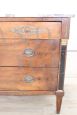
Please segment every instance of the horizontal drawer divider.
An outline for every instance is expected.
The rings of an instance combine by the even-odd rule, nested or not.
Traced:
[[[5,38],[0,38],[0,39],[4,39],[2,40],[7,39],[11,39],[16,40],[14,39],[19,40],[23,39],[30,40],[50,40],[53,39],[51,40],[60,39],[62,38],[38,38],[34,39],[29,37],[28,39],[28,37],[26,38],[21,37],[17,38],[18,37],[13,38],[9,38],[7,37]]]
[[[7,21],[3,20],[4,19],[0,20],[0,22],[62,22],[62,20],[60,18],[58,21],[58,19],[55,21],[51,20],[53,21],[47,20],[46,21],[46,17],[44,21],[44,18],[43,20],[41,16],[41,19],[39,19],[35,21],[35,20],[30,21],[26,20],[28,21],[18,20],[12,20],[12,21],[8,19]],[[20,16],[19,18],[21,18]],[[0,16],[0,18],[1,18],[1,17]],[[11,18],[12,18],[12,17],[11,16]],[[14,17],[13,16],[13,18],[14,18]],[[23,16],[23,18],[24,18],[24,17]],[[39,18],[40,18],[40,17],[39,16]]]
[[[25,68],[23,67],[28,68],[60,68],[58,67],[35,67],[23,66],[0,66],[1,67],[19,67],[17,68],[21,67]]]
[[[53,90],[0,90],[0,92],[7,91],[12,91],[10,92],[15,91],[22,91],[20,92],[25,91],[55,91]]]

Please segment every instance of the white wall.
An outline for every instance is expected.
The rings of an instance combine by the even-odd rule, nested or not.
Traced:
[[[75,17],[71,19],[71,24],[70,35],[70,39],[68,45],[67,61],[66,68],[66,79],[65,83],[68,84],[77,83],[77,62],[76,64],[77,58],[77,52],[73,51],[76,50],[77,50],[77,23],[76,19],[77,21],[77,5],[76,0],[0,0],[0,16],[8,16],[12,14],[12,15],[19,16],[50,16],[52,14],[75,14]],[[69,52],[69,50],[74,50],[71,52]]]

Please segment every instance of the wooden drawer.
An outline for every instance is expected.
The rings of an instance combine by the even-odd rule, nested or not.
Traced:
[[[12,90],[10,91],[17,90],[55,90],[57,89],[58,77],[58,69],[56,68],[32,68],[16,67],[0,67],[0,91],[3,90]]]
[[[57,40],[52,39],[54,40],[48,40],[50,39],[45,40],[39,39],[41,40],[26,40],[22,39],[24,40],[10,39],[8,41],[8,37],[6,40],[0,39],[0,66],[21,66],[36,67],[57,67],[59,66],[60,50],[60,40],[56,39]]]
[[[14,38],[18,38],[22,39],[20,38],[33,39],[60,39],[61,37],[61,22],[0,22],[0,38],[11,38],[9,39]]]

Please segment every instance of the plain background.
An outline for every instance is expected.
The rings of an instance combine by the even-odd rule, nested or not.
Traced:
[[[26,17],[26,16],[30,17],[28,16],[51,16],[51,14],[74,14],[75,16],[75,17],[71,19],[71,25],[70,34],[70,38],[68,44],[67,58],[66,71],[66,78],[65,83],[68,84],[76,84],[77,82],[77,62],[76,64],[77,60],[77,50],[76,52],[77,48],[77,1],[75,0],[0,0],[0,16],[18,16],[18,17],[22,16]]]

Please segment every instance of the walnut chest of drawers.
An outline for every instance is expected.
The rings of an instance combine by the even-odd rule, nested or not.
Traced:
[[[65,61],[67,43],[69,36],[69,32],[70,18],[68,17],[30,17],[32,18],[26,17],[5,17],[7,18],[2,17],[1,19],[0,17],[0,95],[38,95],[47,94],[56,95],[56,112],[59,113],[60,111],[61,106],[62,98],[64,94],[63,86],[64,82]]]

